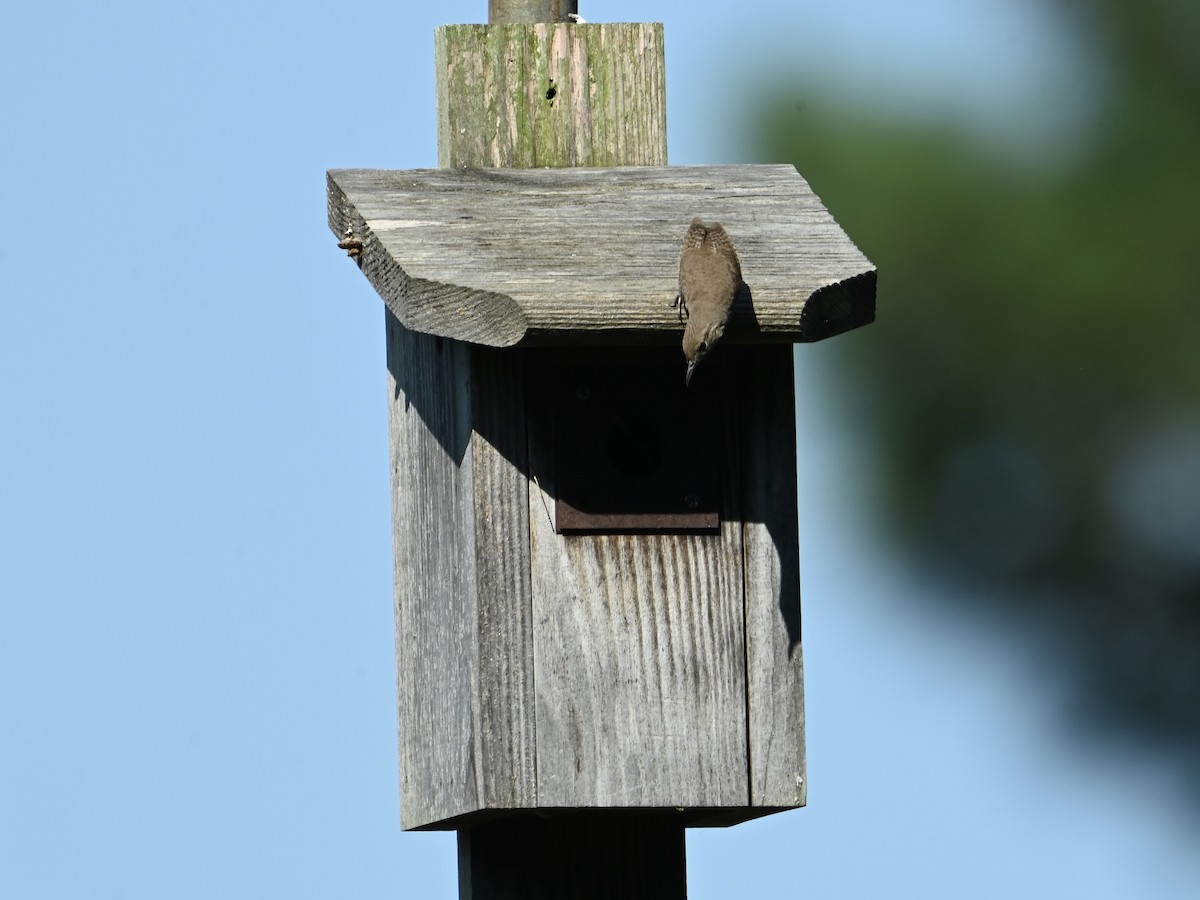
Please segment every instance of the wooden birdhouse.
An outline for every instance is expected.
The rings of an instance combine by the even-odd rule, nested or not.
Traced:
[[[568,815],[590,810],[638,811],[683,825],[725,825],[806,803],[792,344],[832,336],[873,320],[875,272],[792,165],[671,167],[659,137],[648,160],[629,148],[613,155],[640,165],[602,166],[586,153],[554,168],[516,168],[523,144],[506,140],[504,123],[468,110],[505,58],[534,88],[512,91],[509,112],[552,146],[594,147],[599,103],[571,79],[624,84],[630,98],[659,97],[641,120],[662,121],[661,25],[542,25],[448,26],[437,33],[443,169],[329,171],[329,223],[384,301],[390,390],[402,807],[404,828],[463,830],[513,814]],[[686,385],[676,293],[681,238],[693,216],[723,223],[737,247],[744,279],[725,335]],[[544,97],[583,106],[569,115]],[[450,83],[468,71],[480,84]]]

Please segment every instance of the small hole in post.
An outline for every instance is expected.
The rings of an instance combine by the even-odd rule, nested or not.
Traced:
[[[557,87],[553,79],[550,79],[548,88],[545,94],[546,99],[553,105],[553,101],[557,94]]]

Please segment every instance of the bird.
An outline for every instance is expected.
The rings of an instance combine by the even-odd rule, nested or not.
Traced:
[[[686,320],[682,344],[687,363],[685,385],[689,385],[696,366],[722,337],[736,296],[742,282],[741,266],[733,243],[721,223],[704,224],[700,217],[694,217],[685,235],[681,247],[678,293],[672,306],[677,307],[680,321]]]

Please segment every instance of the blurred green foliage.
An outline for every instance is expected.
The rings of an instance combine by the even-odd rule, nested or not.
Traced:
[[[963,127],[899,122],[884,109],[847,108],[828,96],[770,96],[758,119],[769,158],[793,161],[879,270],[878,321],[860,334],[837,339],[837,378],[869,397],[875,450],[888,490],[883,518],[910,554],[971,588],[960,593],[963,602],[997,603],[1029,622],[1077,680],[1081,708],[1110,725],[1154,739],[1185,764],[1200,801],[1200,49],[1200,8],[1192,0],[1111,0],[1070,6],[1081,39],[1104,65],[1102,113],[1068,166],[1040,167],[1009,159]]]

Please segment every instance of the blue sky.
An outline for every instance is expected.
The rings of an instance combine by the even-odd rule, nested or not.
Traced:
[[[18,898],[456,897],[453,837],[399,832],[382,305],[325,228],[324,169],[351,166],[410,168],[436,165],[432,33],[439,23],[486,19],[485,2],[367,6],[206,3],[21,4],[6,13],[6,50],[0,57],[0,158],[7,183],[0,227],[0,749],[0,896]],[[801,544],[808,691],[810,807],[688,839],[692,898],[1191,897],[1200,878],[1195,820],[1174,803],[1175,784],[1151,759],[1071,732],[1052,667],[1004,624],[951,615],[910,599],[938,590],[870,540],[859,491],[872,490],[863,435],[821,405],[830,389],[826,347],[799,353]],[[1010,153],[1005,134],[1065,146],[1086,127],[1096,88],[1061,22],[1032,2],[934,0],[725,4],[693,2],[583,4],[590,21],[659,19],[667,25],[669,150],[674,164],[741,161],[752,151],[733,138],[743,102],[769,80],[807,79],[862,103],[881,98],[895,115],[959,118]]]

